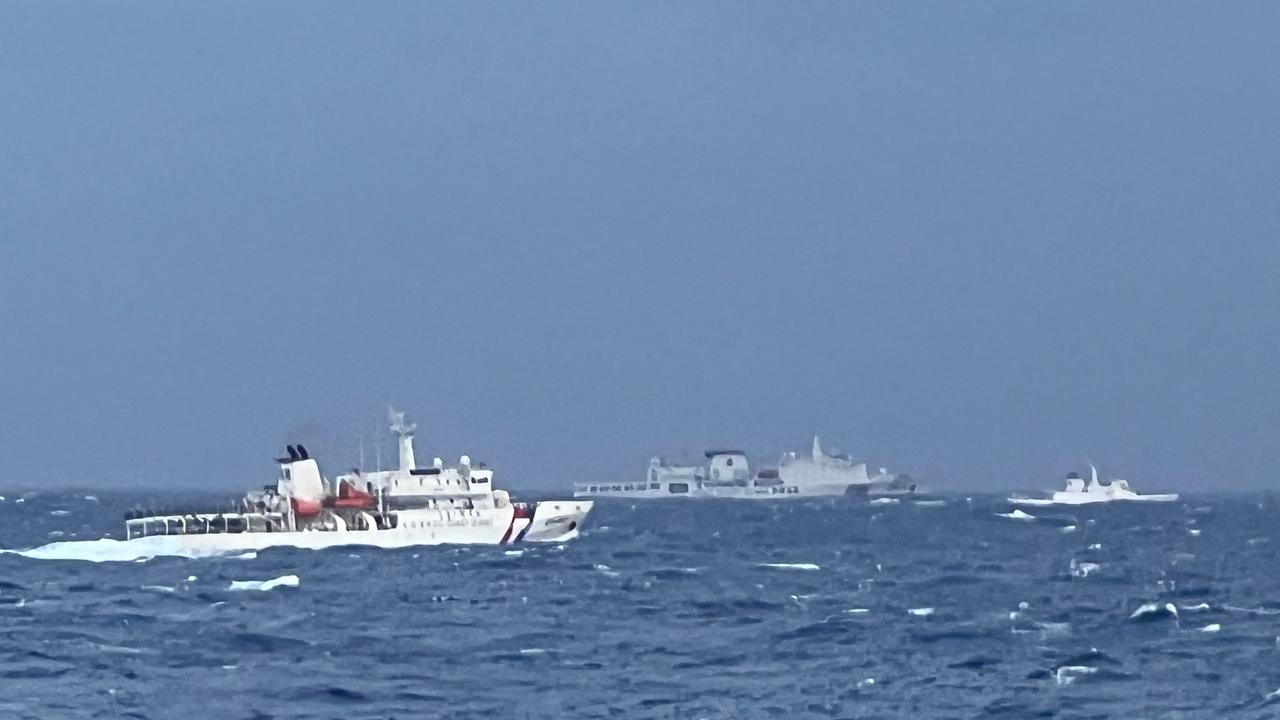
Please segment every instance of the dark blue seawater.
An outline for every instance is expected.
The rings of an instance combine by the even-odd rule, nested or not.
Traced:
[[[42,561],[0,554],[0,718],[788,718],[1280,718],[1280,582],[1278,506],[1268,498],[1237,496],[1164,505],[1031,510],[1031,522],[998,517],[1010,508],[996,497],[952,498],[942,507],[868,505],[864,502],[602,502],[581,539],[564,545],[479,548],[272,550],[251,559],[160,559],[124,564]],[[16,495],[0,504],[0,547],[13,548],[119,532],[121,515],[135,496]],[[229,591],[232,581],[269,579],[299,575],[300,585],[264,591]],[[1160,610],[1130,618],[1148,602]]]

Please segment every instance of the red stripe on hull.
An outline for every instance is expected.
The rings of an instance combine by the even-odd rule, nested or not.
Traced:
[[[514,525],[514,521],[516,518],[514,513],[505,532],[499,544],[507,544],[512,534]]]

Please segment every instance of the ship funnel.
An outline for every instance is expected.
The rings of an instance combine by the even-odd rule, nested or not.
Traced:
[[[291,461],[296,461],[300,459],[299,453],[293,445],[287,445],[287,452]]]
[[[299,444],[297,446],[297,450],[299,457],[299,459],[304,460],[309,459],[309,455],[307,451],[303,445]]]
[[[309,502],[318,502],[325,496],[324,481],[317,463],[314,459],[306,458],[296,458],[283,468],[281,477],[277,480],[277,492],[281,495]]]

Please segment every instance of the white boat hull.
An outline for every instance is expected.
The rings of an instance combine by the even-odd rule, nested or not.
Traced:
[[[1175,494],[1138,495],[1130,497],[1109,497],[1103,496],[1089,497],[1087,493],[1075,493],[1069,494],[1065,493],[1061,495],[1074,495],[1074,497],[1034,498],[1011,497],[1007,501],[1014,505],[1041,507],[1059,505],[1069,505],[1074,506],[1118,502],[1173,502],[1178,500],[1179,496]]]
[[[577,537],[582,523],[594,503],[579,501],[547,501],[537,503],[533,518],[518,518],[512,506],[468,513],[445,514],[439,511],[400,511],[398,527],[381,530],[356,530],[155,535],[127,540],[107,539],[57,542],[28,550],[8,551],[34,559],[106,561],[135,561],[161,556],[175,556],[192,558],[241,554],[276,547],[288,547],[316,550],[334,547],[363,546],[387,549],[431,545],[495,545],[522,542],[563,542]]]
[[[574,498],[661,499],[665,498],[712,499],[779,500],[830,497],[840,497],[851,494],[864,495],[868,493],[868,485],[831,485],[806,487],[792,486],[741,487],[706,487],[675,494],[662,490],[602,491],[574,491]]]

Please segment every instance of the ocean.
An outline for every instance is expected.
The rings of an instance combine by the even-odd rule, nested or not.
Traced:
[[[336,718],[906,718],[1280,718],[1280,540],[1275,529],[1280,506],[1268,496],[1237,495],[1164,504],[1030,509],[1031,518],[1013,517],[1002,497],[950,495],[942,504],[870,504],[863,501],[602,501],[579,539],[560,545],[263,551],[255,556],[202,559],[159,558],[135,563],[44,561],[0,553],[0,718]],[[123,512],[143,498],[139,494],[0,493],[0,547],[11,549],[120,532]]]

